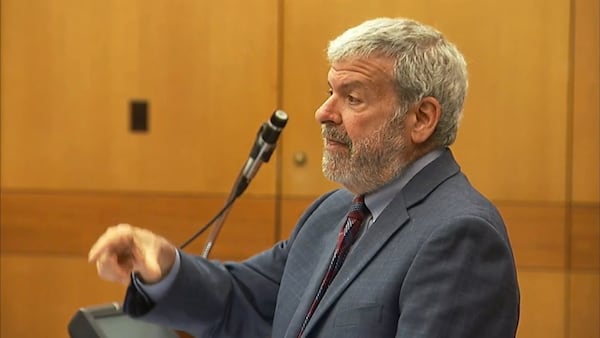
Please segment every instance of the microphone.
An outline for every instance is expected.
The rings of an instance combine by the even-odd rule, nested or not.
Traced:
[[[240,196],[245,190],[258,171],[258,170],[262,164],[268,162],[276,146],[276,143],[280,135],[288,120],[288,116],[283,110],[276,110],[272,115],[268,121],[262,124],[258,131],[256,139],[249,156],[240,174],[240,178],[236,189],[235,196]]]
[[[211,226],[216,223],[209,235],[201,256],[207,258],[213,246],[227,216],[233,204],[240,195],[244,192],[262,164],[268,162],[274,150],[279,137],[288,120],[288,116],[283,110],[276,110],[267,122],[263,123],[259,129],[248,159],[236,179],[226,203],[213,219],[193,234],[190,238],[180,245],[180,249],[184,248]]]

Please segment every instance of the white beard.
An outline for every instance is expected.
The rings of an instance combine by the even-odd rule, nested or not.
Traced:
[[[387,123],[380,129],[367,137],[352,143],[344,129],[340,130],[324,125],[322,127],[322,134],[324,138],[331,138],[346,145],[346,149],[332,151],[325,148],[323,152],[322,169],[325,177],[341,184],[353,193],[360,194],[371,192],[391,181],[400,173],[407,163],[406,158],[407,148],[402,136],[402,118]]]

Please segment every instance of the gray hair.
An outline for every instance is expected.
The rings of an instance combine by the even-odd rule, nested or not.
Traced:
[[[433,142],[442,146],[449,146],[454,142],[462,115],[463,105],[468,85],[466,63],[464,58],[455,45],[445,39],[443,35],[436,29],[413,20],[401,18],[376,18],[349,29],[329,43],[327,54],[329,62],[333,63],[355,58],[364,58],[374,55],[393,58],[395,62],[393,78],[401,108],[399,113],[403,117],[410,106],[419,102],[422,98],[430,96],[436,98],[440,103],[442,112],[436,129],[433,135]]]

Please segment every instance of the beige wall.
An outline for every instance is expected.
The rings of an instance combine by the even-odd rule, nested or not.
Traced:
[[[264,166],[244,197],[235,206],[212,255],[221,259],[241,259],[268,247],[288,234],[297,216],[315,196],[336,186],[321,178],[319,128],[312,115],[327,92],[324,49],[328,40],[348,27],[373,16],[408,16],[439,27],[464,53],[469,63],[471,85],[461,129],[454,151],[471,181],[498,204],[509,229],[518,265],[522,296],[522,314],[518,337],[600,338],[600,203],[599,13],[598,0],[420,1],[411,3],[388,0],[323,2],[315,0],[199,1],[41,1],[1,0],[1,89],[0,180],[1,186],[0,337],[65,337],[68,320],[78,307],[121,299],[123,288],[100,281],[85,260],[88,248],[107,225],[123,222],[146,226],[179,244],[219,209],[248,152],[258,127],[276,107],[284,108],[291,117],[272,163]],[[128,101],[146,98],[150,103],[150,133],[138,134],[128,132]],[[204,242],[201,238],[189,250],[199,252]],[[293,158],[304,155],[308,161],[302,166]]]

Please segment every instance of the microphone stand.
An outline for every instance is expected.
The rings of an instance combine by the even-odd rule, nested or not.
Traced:
[[[245,189],[246,186],[242,186],[244,181],[243,172],[240,172],[236,180],[224,205],[224,210],[221,214],[215,221],[213,228],[210,233],[208,237],[204,248],[201,255],[203,258],[207,259],[213,247],[215,242],[226,219],[230,211],[234,201],[240,196]]]
[[[221,211],[214,220],[214,227],[209,235],[201,256],[206,259],[209,255],[216,240],[234,202],[246,189],[262,163],[268,162],[274,150],[279,135],[286,124],[288,118],[286,113],[281,110],[276,110],[270,118],[268,123],[264,123],[259,129],[256,139],[249,158],[239,174]],[[197,236],[204,230],[201,230],[188,241],[181,246],[182,249]],[[213,220],[206,225],[209,226],[213,223]]]

